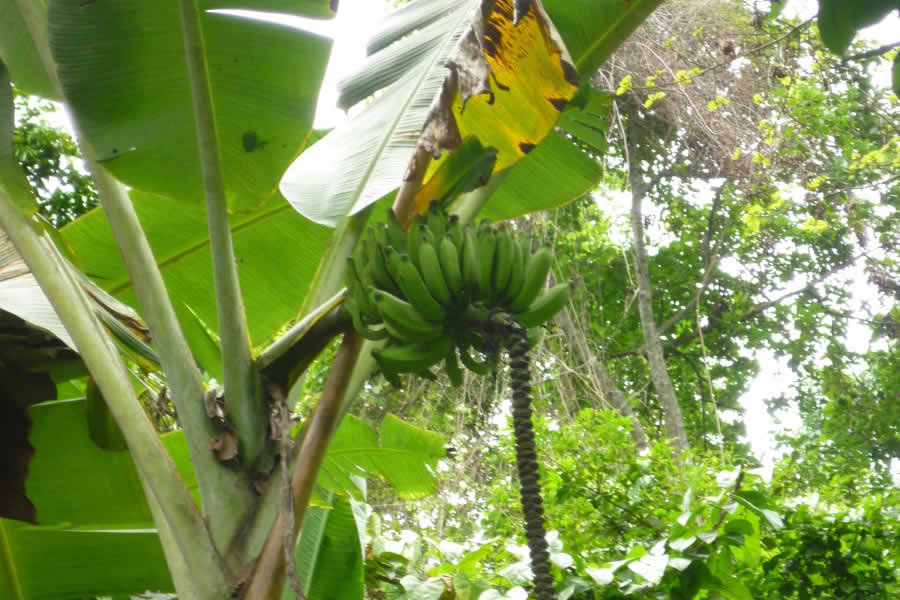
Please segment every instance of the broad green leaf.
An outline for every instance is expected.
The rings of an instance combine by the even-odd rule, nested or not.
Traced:
[[[356,494],[358,490],[351,477],[379,476],[386,480],[401,498],[417,498],[433,493],[436,489],[436,482],[429,467],[433,468],[437,460],[445,454],[442,436],[420,429],[389,415],[382,421],[380,445],[374,429],[367,423],[349,414],[344,419],[331,442],[319,475],[318,484],[331,491]]]
[[[27,481],[27,494],[36,506],[38,526],[0,519],[0,535],[6,538],[1,545],[0,599],[13,598],[35,599],[141,593],[147,590],[172,590],[167,568],[134,465],[128,452],[105,451],[90,439],[87,424],[87,403],[82,399],[49,402],[36,405],[30,409],[33,425],[30,440],[36,450]],[[47,571],[52,564],[52,577]]]
[[[509,219],[537,211],[551,209],[567,203],[590,191],[602,177],[603,169],[599,162],[573,144],[561,134],[553,131],[533,151],[511,168],[508,175],[479,214],[494,221]]]
[[[363,554],[355,518],[348,498],[330,494],[328,500],[333,508],[310,507],[305,517],[296,548],[296,561],[298,577],[303,586],[306,597],[310,600],[358,600],[363,597],[364,575]],[[292,600],[295,596],[287,583],[282,596],[283,600]]]
[[[449,156],[416,195],[413,205],[413,211],[422,214],[427,210],[431,201],[447,198],[454,198],[486,183],[490,176],[496,161],[496,149],[483,147],[477,138],[469,137],[464,140],[458,149]]]
[[[50,42],[67,99],[83,133],[109,172],[134,189],[165,195],[187,203],[202,199],[201,175],[178,6],[176,2],[84,2],[80,0],[55,0],[49,5]],[[254,1],[223,6],[213,1],[199,2],[219,150],[230,209],[240,212],[252,211],[273,195],[283,172],[303,146],[310,132],[319,88],[328,56],[331,41],[283,26],[207,12],[216,8],[252,8],[320,16],[328,2]]]
[[[840,54],[846,51],[856,34],[858,30],[878,22],[890,12],[900,8],[900,3],[896,0],[868,0],[861,2],[848,2],[844,0],[819,0],[818,21],[819,30],[822,40],[831,51]]]
[[[545,0],[544,4],[547,11],[569,52],[575,65],[582,77],[589,78],[593,73],[643,21],[655,8],[661,4],[663,0],[594,0],[590,1],[554,0]]]
[[[408,600],[438,600],[444,592],[445,588],[445,584],[443,580],[439,578],[433,578],[423,581],[412,575],[407,575],[402,578],[400,582],[405,593],[399,597]]]
[[[308,221],[298,214],[278,195],[251,213],[232,217],[231,226],[244,303],[248,313],[251,341],[255,347],[266,342],[286,323],[297,315],[320,256],[327,245],[332,231]],[[131,197],[167,286],[177,314],[196,358],[211,375],[221,380],[219,353],[203,326],[218,331],[208,234],[204,206],[198,203],[184,203],[171,198],[132,191]],[[132,306],[137,306],[135,294],[102,209],[98,208],[65,227],[62,234],[85,273],[107,292]]]
[[[0,59],[7,64],[13,82],[18,89],[28,94],[35,94],[50,98],[55,98],[53,87],[44,68],[20,9],[17,0],[0,0]],[[38,23],[46,26],[46,16],[45,3],[35,0],[31,5],[32,16]]]

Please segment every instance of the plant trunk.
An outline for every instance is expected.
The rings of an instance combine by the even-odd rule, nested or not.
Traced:
[[[687,441],[684,423],[672,383],[666,365],[662,345],[658,335],[652,308],[652,299],[646,249],[644,242],[642,203],[646,191],[640,175],[637,159],[632,152],[629,158],[629,167],[632,198],[631,220],[633,236],[633,258],[638,288],[638,305],[642,331],[653,384],[662,407],[668,436],[674,448],[679,454],[687,448]]]

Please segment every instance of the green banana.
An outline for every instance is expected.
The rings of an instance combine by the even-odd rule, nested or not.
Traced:
[[[440,208],[440,204],[436,201],[432,201],[428,210],[423,217],[424,221],[431,232],[435,239],[440,239],[445,235],[448,217],[445,211]]]
[[[443,306],[431,295],[418,270],[412,262],[407,254],[401,254],[389,247],[384,249],[391,273],[402,291],[408,302],[414,306],[427,320],[440,321],[446,317],[447,313]]]
[[[397,339],[410,342],[417,341],[429,341],[443,335],[443,324],[427,321],[413,305],[387,292],[376,290],[374,294],[374,302],[387,330]]]
[[[372,285],[369,265],[370,261],[370,255],[371,251],[369,238],[362,235],[353,251],[352,258],[357,269],[357,273],[360,277],[360,281],[367,285]]]
[[[386,223],[380,223],[373,225],[372,230],[374,230],[376,244],[381,247],[391,244],[388,235],[388,227]]]
[[[345,277],[346,277],[348,292],[348,297],[352,297],[359,313],[363,317],[368,321],[377,321],[379,317],[378,311],[370,300],[366,290],[370,287],[363,283],[355,262],[352,258],[348,257]]]
[[[525,270],[524,279],[521,289],[508,305],[510,311],[517,313],[527,310],[537,297],[543,287],[552,263],[552,254],[548,248],[541,248],[528,258]]]
[[[368,266],[367,270],[373,286],[396,294],[400,293],[399,288],[390,273],[385,258],[382,246],[378,244],[373,228],[369,228],[367,233],[368,261]]]
[[[563,283],[555,286],[539,297],[529,306],[527,311],[516,315],[516,317],[524,327],[531,328],[541,324],[552,318],[566,303],[569,297],[569,287],[567,283]]]
[[[501,294],[500,299],[505,307],[517,296],[524,283],[524,275],[526,260],[522,255],[522,248],[518,237],[511,239],[512,255],[510,276],[507,284]]]
[[[435,340],[425,343],[419,342],[400,344],[388,344],[383,348],[373,351],[374,356],[382,368],[393,373],[418,372],[428,369],[446,356],[452,348],[451,339],[445,335]]]
[[[448,218],[447,231],[446,236],[452,240],[457,249],[461,249],[463,245],[463,227],[459,220],[459,216],[455,214],[451,214]]]
[[[455,387],[461,387],[463,380],[463,374],[458,361],[455,348],[453,346],[447,354],[444,361],[445,367],[445,371],[452,386]]]
[[[460,256],[458,248],[449,236],[445,236],[440,242],[439,253],[439,258],[441,267],[441,271],[452,296],[455,301],[457,306],[464,306],[467,302],[467,296],[464,289],[462,274],[460,266]]]
[[[499,300],[503,295],[508,285],[513,265],[513,256],[514,240],[509,231],[505,228],[499,228],[494,231],[495,243],[495,248],[493,269],[492,276],[492,298]]]
[[[473,301],[481,297],[480,282],[480,263],[478,255],[478,244],[475,229],[471,226],[465,226],[464,233],[462,251],[462,259],[461,264],[464,286],[468,296]]]
[[[419,249],[422,244],[427,238],[429,231],[427,226],[418,219],[412,223],[407,236],[407,243],[405,250],[416,267],[419,268]],[[404,247],[395,247],[399,252],[404,252]]]
[[[491,366],[490,361],[478,361],[469,354],[469,344],[463,344],[458,346],[459,356],[460,360],[466,368],[475,373],[481,375],[487,375],[491,370]]]
[[[489,227],[486,229],[480,228],[478,235],[478,248],[479,274],[478,285],[481,299],[490,304],[493,297],[492,277],[496,244],[496,236],[493,230]]]
[[[419,270],[426,285],[432,296],[446,308],[454,308],[456,304],[443,274],[439,257],[432,241],[430,239],[423,242],[419,247]]]
[[[344,301],[343,307],[350,315],[354,328],[359,335],[367,339],[376,341],[387,338],[390,333],[385,329],[374,329],[365,324],[361,316],[361,311],[357,304],[354,296],[348,295]]]
[[[387,231],[389,243],[394,247],[400,249],[405,248],[407,243],[407,234],[405,229],[397,217],[392,208],[389,207],[387,211]]]

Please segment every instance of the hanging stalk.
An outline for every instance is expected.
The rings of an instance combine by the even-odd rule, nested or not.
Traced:
[[[512,409],[517,467],[519,476],[521,501],[525,524],[525,533],[530,553],[537,600],[553,600],[555,596],[550,566],[549,546],[547,542],[534,433],[532,418],[529,350],[526,329],[513,315],[505,312],[497,312],[489,317],[486,328],[488,333],[498,338],[508,353],[512,396]]]

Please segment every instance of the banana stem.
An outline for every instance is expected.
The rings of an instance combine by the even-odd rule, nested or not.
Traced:
[[[511,378],[513,424],[515,437],[516,459],[520,484],[520,494],[525,523],[525,533],[530,552],[537,600],[554,600],[555,594],[550,565],[549,545],[547,541],[535,443],[535,438],[530,401],[531,391],[527,335],[527,329],[513,316],[507,313],[500,312],[492,315],[486,324],[487,331],[500,337],[509,354]]]
[[[293,471],[291,483],[294,513],[293,539],[295,540],[302,524],[315,481],[332,436],[343,414],[344,397],[348,390],[352,372],[362,345],[362,339],[351,329],[344,336],[319,401],[311,418],[309,426],[303,438],[298,458]],[[281,598],[286,575],[282,539],[283,522],[280,513],[273,524],[258,561],[253,575],[244,598],[256,600],[275,600]]]
[[[223,369],[226,394],[226,408],[239,437],[242,462],[249,469],[255,468],[267,445],[267,417],[257,372],[252,359],[248,329],[236,266],[227,209],[225,186],[221,165],[203,40],[196,3],[192,0],[179,0],[186,55],[206,203],[210,245],[213,264],[218,326],[222,344]]]

